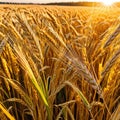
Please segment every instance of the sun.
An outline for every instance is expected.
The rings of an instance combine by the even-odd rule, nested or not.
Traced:
[[[106,6],[112,6],[114,4],[115,0],[102,0],[102,3]]]

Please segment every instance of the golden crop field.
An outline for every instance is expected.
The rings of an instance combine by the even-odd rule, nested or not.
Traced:
[[[74,7],[27,5],[0,5],[0,120],[76,120],[120,120],[120,8],[114,7]]]

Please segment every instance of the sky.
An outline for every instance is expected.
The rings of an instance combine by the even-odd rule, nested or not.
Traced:
[[[49,3],[49,2],[61,2],[64,1],[64,2],[68,2],[68,1],[78,1],[78,0],[0,0],[1,2],[20,2],[20,3],[24,3],[25,2],[25,3]],[[80,0],[79,1],[80,1]]]
[[[93,2],[98,1],[103,1],[103,0],[0,0],[0,2],[10,2],[23,3],[43,3],[56,2],[71,2],[84,1],[95,1]],[[120,1],[120,0],[113,0],[112,1],[116,2],[116,1]],[[108,1],[109,3],[110,0],[104,0],[104,1]]]

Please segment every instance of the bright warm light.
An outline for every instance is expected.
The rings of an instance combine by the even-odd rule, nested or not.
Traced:
[[[111,6],[114,2],[116,0],[102,0],[103,4],[106,6]]]

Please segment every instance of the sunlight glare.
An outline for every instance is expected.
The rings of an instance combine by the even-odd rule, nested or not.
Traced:
[[[102,3],[106,6],[111,6],[114,2],[114,0],[102,0]]]

